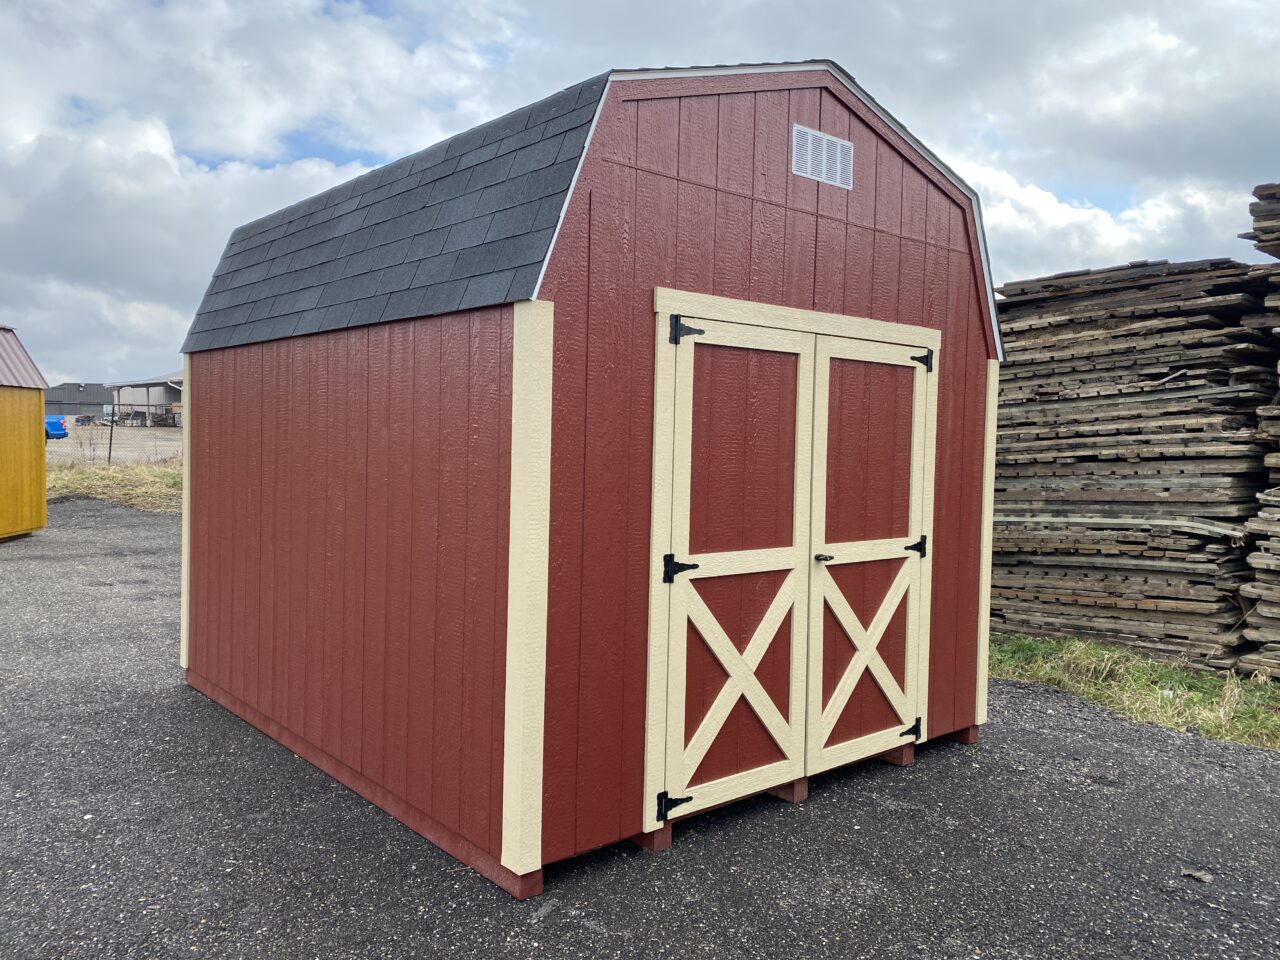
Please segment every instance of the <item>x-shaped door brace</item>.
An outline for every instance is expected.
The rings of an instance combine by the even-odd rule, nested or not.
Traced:
[[[877,648],[910,583],[910,562],[904,562],[869,627],[864,628],[826,568],[820,574],[822,595],[855,648],[855,654],[846,668],[822,714],[820,744],[826,744],[852,693],[865,671],[869,670],[902,722],[907,723],[908,706],[906,697],[879,653]]]
[[[740,653],[705,604],[690,581],[682,585],[687,597],[687,615],[729,677],[686,747],[684,755],[685,783],[692,777],[738,700],[744,697],[784,754],[790,755],[794,748],[792,730],[756,676],[755,671],[774,638],[783,619],[795,604],[794,585],[796,575],[793,570],[788,575],[754,632],[744,651]]]

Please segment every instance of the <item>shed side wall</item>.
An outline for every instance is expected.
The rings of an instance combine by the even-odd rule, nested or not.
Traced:
[[[43,394],[40,389],[6,386],[0,386],[0,538],[25,534],[44,527],[46,523],[45,447]]]
[[[447,849],[465,858],[472,847],[498,857],[501,840],[513,313],[506,306],[198,353],[190,357],[200,401],[192,411],[189,671],[194,683],[311,759],[438,842],[439,827],[465,842]]]
[[[644,739],[654,351],[653,288],[658,286],[937,328],[942,332],[937,463],[929,732],[936,737],[974,723],[986,360],[994,347],[986,323],[972,214],[955,187],[931,172],[825,72],[770,78],[751,76],[704,80],[619,82],[611,86],[538,296],[556,302],[556,321],[543,852],[549,862],[641,832]],[[799,123],[855,142],[855,189],[849,192],[790,174],[790,124]]]

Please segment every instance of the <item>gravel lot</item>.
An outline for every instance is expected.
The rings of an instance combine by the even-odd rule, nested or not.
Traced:
[[[912,769],[869,764],[814,779],[809,803],[794,807],[770,798],[750,800],[678,827],[674,850],[655,857],[623,845],[549,869],[544,897],[518,903],[181,682],[177,662],[179,520],[88,501],[53,504],[48,531],[0,548],[0,957],[320,957],[535,956],[758,957],[1280,957],[1280,755],[1131,723],[1061,692],[1022,684],[994,683],[990,724],[977,748],[944,743],[924,749]],[[1208,883],[1182,873],[1207,870]]]

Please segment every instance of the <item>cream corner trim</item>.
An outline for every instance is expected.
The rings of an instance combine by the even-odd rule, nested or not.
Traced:
[[[977,651],[977,685],[975,711],[975,725],[987,723],[988,675],[992,566],[996,433],[999,391],[999,361],[989,359],[987,367],[987,383],[983,481],[983,487]]]
[[[193,426],[192,415],[192,363],[191,354],[184,354],[183,404],[182,415],[183,426],[182,439],[183,473],[181,538],[180,651],[180,666],[186,670],[189,660],[191,541],[192,527],[191,504],[191,438]]]
[[[941,342],[941,332],[931,328],[884,322],[870,319],[732,299],[658,287],[654,293],[654,308],[659,317],[671,314],[782,329],[916,347],[927,347],[937,350]]]
[[[523,301],[514,304],[511,418],[511,448],[507,635],[505,688],[503,801],[501,865],[520,876],[542,867],[541,832],[549,533],[553,330],[554,304],[543,301]]]

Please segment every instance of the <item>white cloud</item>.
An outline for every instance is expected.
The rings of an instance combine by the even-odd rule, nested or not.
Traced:
[[[957,170],[981,194],[994,280],[998,283],[1073,269],[1111,265],[1142,259],[1192,259],[1211,256],[1233,256],[1239,259],[1255,259],[1257,254],[1242,241],[1233,239],[1250,199],[1248,193],[1192,182],[1167,186],[1114,213],[1089,204],[1064,201],[1044,188],[1020,181],[1005,170],[979,163],[961,162]]]
[[[16,327],[40,365],[65,372],[71,380],[105,380],[174,369],[180,343],[230,231],[237,225],[361,173],[365,167],[305,159],[264,168],[234,161],[209,168],[177,152],[166,126],[154,118],[136,121],[114,114],[89,127],[53,132],[0,152],[0,322]]]

